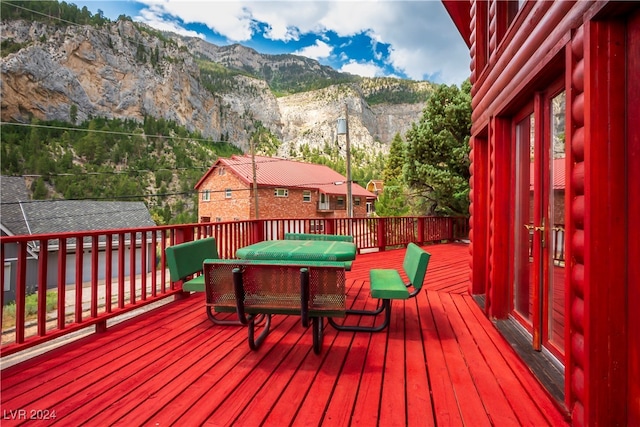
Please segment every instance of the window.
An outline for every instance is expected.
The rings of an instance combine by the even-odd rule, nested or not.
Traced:
[[[311,202],[311,191],[303,191],[303,202]]]
[[[204,190],[202,194],[202,201],[206,202],[210,201],[210,190]]]
[[[231,198],[232,196],[232,190],[227,188],[226,190],[225,188],[225,198]]]
[[[211,222],[211,217],[207,216],[203,216],[200,218],[200,222],[202,223],[206,223]]]
[[[354,206],[360,206],[361,202],[360,198],[359,197],[355,197],[357,198],[354,198]]]
[[[338,196],[336,202],[338,207],[344,207],[345,205],[345,198],[342,196]]]
[[[219,167],[218,170],[218,175],[225,175],[226,172],[224,168],[223,167]]]
[[[275,197],[288,197],[288,189],[280,188],[276,188],[274,192]]]
[[[311,232],[320,232],[320,233],[324,232],[324,221],[320,220],[310,220],[309,227]]]

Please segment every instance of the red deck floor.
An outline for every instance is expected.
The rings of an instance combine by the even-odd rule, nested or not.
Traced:
[[[407,303],[395,302],[390,328],[382,333],[339,332],[327,325],[322,354],[313,354],[311,332],[304,330],[295,316],[275,316],[273,329],[261,349],[254,353],[247,345],[245,328],[213,326],[206,316],[200,294],[176,302],[2,371],[1,392],[3,427],[27,422],[24,417],[56,414],[53,420],[29,421],[29,425],[183,425],[232,425],[245,426],[270,425],[372,425],[467,426],[566,425],[562,413],[467,293],[469,270],[468,246],[459,243],[426,247],[432,256],[426,281],[427,291]],[[404,249],[359,255],[348,275],[348,301],[359,307],[376,303],[368,297],[368,269],[375,267],[400,267]]]

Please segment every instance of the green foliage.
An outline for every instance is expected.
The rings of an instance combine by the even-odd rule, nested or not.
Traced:
[[[276,136],[272,134],[270,130],[264,127],[261,121],[255,121],[254,126],[255,130],[250,134],[250,143],[253,145],[256,155],[273,156],[276,154],[281,143]]]
[[[25,43],[18,43],[13,41],[13,39],[3,39],[0,44],[0,53],[2,57],[8,56],[9,54],[17,52],[28,45]]]
[[[406,151],[406,146],[399,133],[394,136],[394,137],[391,143],[389,154],[382,176],[384,181],[392,181],[401,182],[403,175],[403,168],[405,163]]]
[[[365,187],[370,180],[379,178],[385,165],[385,154],[379,153],[374,155],[370,151],[363,148],[351,147],[351,177],[353,182]],[[326,142],[322,148],[315,147],[311,148],[306,144],[302,144],[299,148],[300,152],[296,155],[306,162],[325,165],[339,173],[346,176],[346,157],[338,145]]]
[[[0,2],[0,14],[3,20],[17,20],[21,19],[31,21],[42,22],[59,27],[65,27],[72,24],[101,26],[110,21],[104,17],[103,13],[100,9],[97,14],[93,15],[89,11],[86,6],[80,9],[74,4],[70,3],[46,0],[34,0],[32,1],[22,1]]]
[[[383,192],[379,195],[375,205],[375,210],[377,215],[383,217],[388,217],[403,216],[408,214],[410,210],[410,206],[407,202],[408,196],[406,188],[399,180],[391,180],[389,181],[385,181]]]
[[[38,311],[38,297],[37,293],[27,294],[25,300],[25,314],[26,320],[32,320],[36,319]],[[14,300],[3,307],[3,315],[2,320],[3,328],[9,328],[15,326],[16,318],[16,304]],[[58,297],[58,293],[55,291],[47,291],[45,295],[46,300],[45,305],[47,313],[53,310],[57,307]]]
[[[190,132],[173,122],[146,117],[143,123],[130,120],[95,118],[76,126],[63,122],[41,122],[34,120],[30,126],[20,126],[7,123],[0,127],[1,151],[0,163],[2,175],[41,175],[32,186],[34,198],[53,198],[145,201],[153,215],[163,218],[164,223],[177,223],[184,220],[191,222],[197,218],[197,197],[193,197],[193,188],[204,172],[208,169],[218,156],[228,157],[242,152],[238,148],[228,143],[203,138],[200,134]]]
[[[471,123],[471,108],[470,83],[466,80],[460,89],[456,86],[441,85],[431,96],[418,124],[414,124],[407,134],[407,159],[404,177],[416,197],[423,199],[417,202],[423,204],[424,214],[436,214],[467,215],[469,202],[468,198],[469,188],[469,143]]]

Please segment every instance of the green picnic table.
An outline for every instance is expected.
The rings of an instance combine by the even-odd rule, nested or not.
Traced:
[[[317,261],[339,261],[346,262],[355,260],[357,249],[354,243],[339,241],[305,240],[273,240],[271,241],[263,241],[238,249],[236,253],[236,257],[242,259],[265,260]]]

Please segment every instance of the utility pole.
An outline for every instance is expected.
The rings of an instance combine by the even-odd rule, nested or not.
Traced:
[[[255,159],[255,147],[254,136],[250,140],[250,145],[252,162],[253,182],[253,190],[255,209],[255,219],[259,219],[259,199],[258,195],[257,176],[257,171]]]
[[[347,212],[348,218],[352,218],[353,216],[352,182],[351,177],[351,164],[350,141],[349,135],[348,116],[348,108],[347,103],[345,100],[344,109],[344,119],[338,119],[338,135],[342,134],[346,134],[346,159],[347,191]]]

